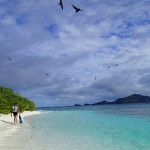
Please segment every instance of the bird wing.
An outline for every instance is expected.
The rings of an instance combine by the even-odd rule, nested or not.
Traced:
[[[60,5],[63,11],[63,4],[61,2]]]
[[[59,3],[62,9],[63,9],[63,4],[62,0],[60,0],[60,3]]]
[[[73,4],[72,7],[76,10],[77,10],[77,6],[76,8]]]

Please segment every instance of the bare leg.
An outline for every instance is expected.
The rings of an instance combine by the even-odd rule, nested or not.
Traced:
[[[15,115],[14,118],[14,125],[17,125],[17,119],[18,115]]]
[[[17,122],[18,114],[16,117],[16,125],[18,121]]]
[[[15,115],[14,117],[14,126],[15,124]]]

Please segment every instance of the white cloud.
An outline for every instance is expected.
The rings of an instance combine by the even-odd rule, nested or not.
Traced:
[[[110,0],[108,1],[103,0],[73,1],[68,0],[64,1],[64,8],[63,12],[56,1],[43,0],[24,0],[20,1],[16,0],[8,1],[4,1],[0,0],[1,5],[0,16],[0,58],[1,60],[0,65],[1,69],[0,80],[0,85],[13,88],[15,91],[20,92],[25,96],[33,100],[39,105],[67,105],[77,103],[86,103],[94,101],[107,100],[112,100],[121,96],[126,96],[133,93],[137,93],[149,95],[148,81],[149,79],[147,73],[150,68],[149,64],[150,54],[149,48],[150,38],[150,14],[148,0],[136,1],[127,0],[123,1]],[[75,14],[71,4],[81,7],[84,11]],[[9,62],[7,58],[8,56],[12,58],[13,62]],[[125,49],[131,51],[126,53]],[[48,73],[48,78],[44,75]],[[114,65],[119,64],[118,67]]]

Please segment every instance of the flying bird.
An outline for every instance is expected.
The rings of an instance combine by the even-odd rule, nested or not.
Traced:
[[[63,5],[62,0],[59,0],[61,1],[57,4],[61,6],[61,7],[63,11]]]
[[[123,51],[130,52],[132,51],[126,50]]]
[[[117,66],[119,66],[119,64],[114,65]]]
[[[96,81],[96,76],[95,79]]]
[[[9,57],[7,58],[11,61],[13,60]]]
[[[48,75],[46,72],[46,77]]]
[[[76,6],[72,5],[72,7],[75,9],[76,13],[80,11],[84,11],[82,10],[81,9],[76,7]]]
[[[110,67],[111,66],[106,67],[109,69]]]

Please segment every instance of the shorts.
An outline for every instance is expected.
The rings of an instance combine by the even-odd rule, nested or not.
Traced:
[[[18,112],[13,112],[13,115],[16,116],[18,115]]]

